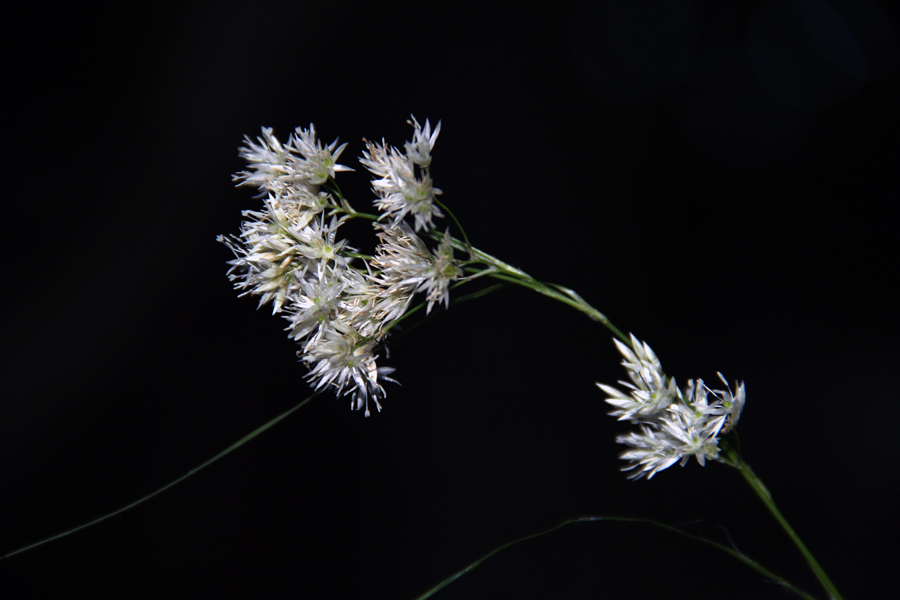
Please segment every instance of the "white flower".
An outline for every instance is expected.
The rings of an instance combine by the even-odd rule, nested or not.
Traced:
[[[336,274],[323,263],[319,263],[315,278],[305,278],[300,282],[298,291],[291,296],[291,302],[287,309],[291,325],[286,329],[290,331],[289,337],[298,341],[316,332],[322,327],[327,325],[335,316],[340,306],[341,294],[344,288],[340,274]]]
[[[305,269],[307,260],[298,254],[300,249],[293,237],[286,235],[283,226],[272,219],[284,219],[269,202],[267,212],[245,211],[244,216],[249,218],[243,222],[240,237],[218,235],[217,240],[227,245],[237,257],[228,263],[232,265],[228,272],[229,279],[235,283],[235,289],[247,290],[239,296],[249,294],[261,296],[259,307],[273,301],[273,314],[279,312],[287,296],[296,284],[295,277],[297,271]]]
[[[345,247],[345,240],[336,240],[336,231],[343,221],[333,217],[327,226],[324,222],[324,216],[314,220],[300,231],[292,232],[299,245],[299,252],[305,257],[313,260],[326,262],[330,261],[340,264],[346,264],[346,259],[340,255],[341,251],[352,251],[350,247]]]
[[[248,161],[251,170],[238,173],[233,178],[241,185],[256,185],[262,190],[270,191],[278,197],[291,194],[291,185],[319,186],[335,176],[336,172],[353,170],[348,167],[335,163],[347,144],[337,147],[337,139],[326,147],[316,139],[314,126],[311,124],[309,129],[297,128],[284,146],[274,135],[271,128],[262,128],[262,137],[257,138],[258,144],[245,135],[245,141],[239,152],[240,156]]]
[[[343,165],[335,164],[345,148],[347,143],[337,146],[337,139],[326,147],[322,146],[321,142],[316,139],[314,125],[310,124],[309,129],[297,128],[289,140],[288,148],[302,155],[306,161],[302,163],[301,169],[311,184],[320,185],[324,183],[330,178],[334,178],[337,171],[352,171],[352,169]]]
[[[377,341],[368,340],[350,326],[338,320],[333,320],[331,326],[324,329],[322,335],[311,338],[300,358],[310,364],[311,369],[307,377],[318,391],[326,386],[334,386],[338,396],[352,394],[351,408],[358,410],[365,407],[365,415],[369,417],[368,400],[371,397],[380,412],[381,406],[377,398],[386,396],[378,378],[393,381],[385,376],[394,370],[389,368],[378,368],[374,351]]]
[[[362,334],[369,337],[379,337],[386,326],[403,316],[408,309],[412,296],[412,289],[393,289],[381,283],[377,277],[348,268],[343,274],[344,294],[346,301],[344,307],[349,317],[349,321],[354,328]]]
[[[263,128],[262,129],[262,137],[257,137],[258,144],[253,142],[247,135],[244,139],[244,144],[239,150],[239,155],[248,162],[253,170],[240,172],[234,176],[234,181],[240,181],[239,185],[256,185],[262,190],[268,190],[274,193],[278,194],[283,186],[284,181],[289,172],[290,153],[273,134],[272,128]]]
[[[421,131],[416,121],[414,141],[406,145],[407,153],[402,153],[394,147],[388,147],[384,143],[378,144],[368,143],[360,162],[377,177],[373,181],[373,188],[378,196],[374,203],[383,214],[392,219],[390,227],[395,227],[408,215],[413,215],[415,230],[434,228],[433,218],[443,216],[434,198],[442,192],[434,187],[428,171],[417,173],[417,165],[422,168],[424,163],[430,164],[431,150],[440,128],[433,133]]]
[[[707,419],[705,414],[680,403],[669,405],[657,421],[645,421],[641,423],[640,433],[632,433],[617,437],[617,442],[631,446],[633,448],[622,453],[619,458],[630,462],[622,471],[638,470],[628,478],[637,479],[645,476],[648,478],[680,461],[683,467],[693,455],[700,465],[704,467],[706,459],[718,459],[719,453],[717,436],[722,422],[718,419]]]
[[[426,315],[436,302],[442,302],[446,308],[449,304],[449,285],[464,273],[453,256],[452,240],[448,229],[441,244],[432,254],[423,242],[404,221],[397,226],[378,234],[382,242],[376,249],[376,255],[372,261],[373,267],[382,270],[377,281],[391,292],[403,295],[409,295],[421,291],[426,293]]]
[[[619,381],[620,384],[631,390],[628,395],[613,387],[598,383],[596,384],[609,395],[606,401],[616,407],[610,414],[622,420],[632,420],[656,414],[663,410],[672,402],[678,398],[680,393],[674,379],[668,379],[663,371],[659,360],[647,344],[641,342],[631,334],[632,349],[614,337],[614,342],[624,358],[623,363],[632,383]]]
[[[629,479],[652,478],[656,473],[673,465],[681,458],[677,451],[677,443],[672,437],[660,433],[647,425],[642,425],[640,433],[632,432],[626,435],[618,436],[616,442],[630,446],[634,449],[623,452],[620,456],[621,459],[628,460],[631,464],[622,468],[623,472],[638,469],[638,471],[628,476]]]
[[[617,437],[617,442],[632,447],[619,456],[630,463],[622,471],[634,471],[628,478],[651,477],[678,462],[684,466],[692,455],[702,467],[708,459],[719,460],[719,437],[732,429],[738,420],[745,401],[744,383],[739,384],[734,395],[720,372],[719,377],[726,385],[727,390],[713,390],[707,387],[702,380],[690,380],[683,391],[676,387],[674,381],[666,376],[658,359],[646,343],[642,343],[631,335],[631,348],[615,339],[615,343],[624,357],[623,363],[632,382],[618,382],[630,390],[629,395],[608,385],[596,384],[609,395],[606,401],[617,408],[609,414],[637,423],[641,430]]]
[[[310,368],[306,377],[317,390],[332,386],[339,396],[352,395],[351,407],[368,411],[368,400],[372,399],[380,411],[379,399],[385,397],[383,383],[394,369],[378,366],[376,351],[394,322],[406,315],[415,292],[425,292],[428,312],[437,302],[449,303],[449,285],[464,273],[453,256],[449,235],[433,253],[404,220],[409,214],[414,217],[415,229],[433,229],[433,218],[443,216],[434,199],[437,194],[428,171],[441,123],[432,130],[429,120],[421,125],[412,117],[413,137],[402,152],[390,146],[369,144],[363,162],[376,176],[373,186],[379,196],[375,203],[389,219],[379,219],[382,241],[371,264],[361,257],[344,240],[336,237],[339,226],[357,213],[330,182],[338,172],[353,170],[337,163],[346,146],[335,141],[327,146],[317,139],[314,126],[296,129],[283,145],[268,127],[254,141],[246,136],[239,153],[249,165],[233,177],[237,184],[256,186],[265,199],[263,209],[245,211],[239,236],[218,236],[234,253],[228,275],[242,294],[260,295],[260,305],[272,303],[274,313],[282,312],[288,321],[287,334],[302,347],[297,356]]]
[[[439,122],[432,133],[430,123],[427,118],[424,129],[420,126],[414,116],[411,116],[412,121],[411,123],[414,127],[413,141],[405,143],[406,153],[410,160],[421,167],[426,168],[430,166],[431,158],[431,153],[433,149],[441,128],[441,122]]]
[[[717,398],[717,403],[721,408],[726,417],[724,425],[722,429],[723,434],[730,432],[739,421],[746,399],[746,392],[744,382],[737,383],[736,393],[732,393],[729,385],[722,374],[717,372],[720,379],[726,386],[726,390],[710,390]]]
[[[434,258],[431,265],[425,273],[417,287],[417,291],[425,291],[427,303],[426,314],[430,313],[432,306],[435,302],[443,302],[445,309],[449,307],[449,285],[464,273],[458,265],[453,255],[452,240],[448,228],[445,233],[442,243],[435,249]]]

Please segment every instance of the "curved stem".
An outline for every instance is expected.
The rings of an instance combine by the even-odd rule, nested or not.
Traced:
[[[306,404],[322,392],[317,391],[292,408],[284,412],[256,429],[197,467],[159,489],[131,503],[112,512],[76,527],[65,531],[5,554],[0,560],[6,559],[49,542],[59,539],[103,521],[137,506],[165,491],[200,471],[249,441],[276,424]]]
[[[473,258],[495,269],[495,271],[487,271],[483,273],[494,278],[524,286],[562,302],[583,312],[592,319],[600,322],[609,329],[614,335],[627,344],[631,344],[630,339],[622,332],[601,312],[589,304],[574,291],[559,285],[539,281],[525,272],[469,244],[451,237],[451,246],[457,250],[469,252]],[[430,235],[443,242],[444,234],[433,230]]]
[[[553,532],[569,524],[603,521],[613,521],[635,523],[646,523],[713,547],[730,555],[770,580],[784,587],[798,596],[807,600],[816,600],[813,596],[799,589],[786,580],[776,575],[755,561],[738,551],[719,543],[700,536],[690,534],[678,528],[647,519],[620,517],[587,516],[567,520],[551,528],[509,542],[493,550],[484,556],[443,581],[416,598],[415,600],[426,600],[448,585],[469,572],[491,557],[515,545]]]
[[[743,477],[796,546],[823,587],[833,600],[843,600],[841,594],[809,550],[778,509],[770,493],[761,480],[733,448],[726,446],[725,452],[726,462],[737,469]]]
[[[434,200],[436,204],[444,210],[445,210],[454,222],[460,231],[464,239],[464,242],[467,248],[471,248],[471,244],[465,231],[460,222],[449,208],[435,198]]]
[[[541,282],[523,271],[469,244],[451,237],[451,244],[453,248],[462,251],[469,252],[473,259],[493,267],[497,271],[486,273],[491,277],[526,287],[562,302],[579,310],[608,328],[614,335],[625,343],[631,345],[631,340],[608,319],[605,315],[585,301],[582,297],[572,290],[556,284]],[[444,236],[439,232],[435,231],[431,234],[442,241]]]

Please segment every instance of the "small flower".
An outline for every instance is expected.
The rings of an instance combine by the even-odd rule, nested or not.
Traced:
[[[290,159],[290,153],[273,134],[273,129],[263,127],[262,132],[262,137],[257,137],[258,144],[253,142],[247,135],[244,139],[244,144],[239,150],[239,155],[248,162],[253,170],[241,172],[235,175],[233,180],[241,182],[237,185],[256,185],[262,190],[266,190],[278,194],[283,186],[285,176],[289,173],[288,163]]]
[[[629,396],[613,387],[599,383],[595,384],[609,395],[606,401],[616,407],[610,414],[622,420],[632,420],[656,414],[663,410],[672,402],[678,398],[680,393],[674,379],[667,379],[663,371],[659,360],[647,344],[640,341],[631,335],[632,349],[617,339],[613,339],[624,359],[622,363],[628,373],[631,383],[619,381],[620,384],[631,390]]]
[[[722,423],[705,419],[703,414],[692,409],[683,404],[678,403],[669,406],[657,421],[641,421],[640,433],[632,433],[617,437],[617,442],[631,446],[633,448],[622,453],[619,458],[630,462],[622,471],[638,470],[629,476],[630,479],[651,478],[658,472],[667,468],[680,461],[683,467],[692,455],[702,467],[707,459],[719,459],[717,436]]]
[[[414,215],[414,230],[427,229],[434,229],[433,218],[444,216],[434,200],[442,191],[434,187],[429,172],[417,173],[417,165],[421,169],[431,162],[431,151],[439,131],[439,127],[431,134],[429,125],[426,120],[426,131],[422,131],[415,121],[414,141],[406,145],[407,153],[402,153],[395,148],[380,144],[368,143],[360,162],[377,177],[373,181],[373,188],[378,196],[374,203],[383,214],[392,219],[389,227],[394,228],[408,215]]]
[[[722,409],[726,417],[725,423],[722,429],[723,434],[730,432],[737,424],[740,418],[746,399],[746,393],[745,386],[743,382],[738,383],[736,393],[732,393],[729,385],[722,374],[717,372],[720,379],[726,386],[726,390],[716,390],[711,392],[717,397],[717,404],[721,405]]]
[[[322,335],[312,338],[302,353],[298,353],[304,361],[310,364],[310,373],[306,376],[313,384],[316,391],[330,385],[335,387],[338,396],[352,394],[351,408],[357,410],[365,408],[365,416],[369,416],[368,400],[371,397],[380,412],[381,406],[377,398],[386,396],[378,378],[394,381],[385,376],[394,369],[377,367],[377,357],[374,353],[376,341],[367,339],[352,327],[336,319],[330,327],[324,329]]]
[[[316,139],[314,125],[310,124],[309,129],[297,128],[289,140],[288,148],[303,156],[305,160],[301,168],[309,182],[314,185],[324,184],[329,178],[333,179],[337,171],[352,171],[351,168],[336,163],[347,143],[337,146],[337,139],[326,147],[322,146],[321,142]]]
[[[261,221],[245,221],[242,226],[242,232],[239,237],[218,235],[217,241],[225,243],[237,257],[227,263],[232,266],[228,271],[228,278],[234,282],[235,289],[246,290],[238,296],[250,294],[261,296],[258,308],[272,301],[274,314],[280,312],[282,306],[291,289],[297,283],[294,279],[298,266],[295,262],[295,246],[290,238],[269,233],[270,222]],[[260,216],[261,213],[251,213]]]
[[[321,328],[327,326],[334,318],[340,307],[341,297],[344,287],[340,274],[329,268],[323,263],[319,263],[315,278],[306,278],[300,281],[299,288],[296,293],[291,295],[291,302],[287,309],[291,323],[287,329],[291,338],[298,341],[316,332]]]
[[[337,140],[325,147],[316,138],[314,127],[311,123],[309,129],[297,128],[284,146],[274,135],[272,128],[262,128],[262,137],[257,137],[257,144],[245,136],[245,142],[239,151],[240,156],[249,162],[252,170],[240,172],[233,177],[241,185],[256,185],[262,190],[271,192],[278,197],[292,193],[291,186],[305,185],[314,187],[325,183],[329,178],[334,178],[337,171],[349,171],[353,169],[335,163],[347,145],[337,146]]]
[[[372,262],[372,266],[382,270],[378,282],[392,292],[408,295],[421,291],[426,292],[426,315],[436,302],[443,302],[446,308],[449,304],[449,285],[464,274],[453,255],[452,240],[448,229],[441,244],[432,254],[424,243],[405,222],[401,222],[397,227],[388,229],[379,234],[381,241]]]
[[[443,216],[434,199],[441,192],[433,186],[428,170],[441,123],[432,130],[429,120],[421,125],[412,117],[413,139],[405,145],[405,154],[390,146],[369,144],[362,162],[377,176],[372,185],[380,197],[374,202],[388,219],[379,219],[382,241],[374,258],[369,261],[337,237],[337,230],[347,219],[359,216],[335,186],[325,186],[338,172],[353,170],[337,163],[346,146],[335,141],[327,146],[317,139],[314,126],[296,129],[284,144],[266,127],[255,141],[246,136],[238,154],[248,162],[247,169],[232,176],[237,185],[255,185],[265,199],[263,209],[244,211],[240,235],[217,237],[235,253],[227,274],[241,294],[260,295],[260,305],[272,303],[274,313],[284,312],[289,337],[302,346],[297,356],[310,368],[306,377],[317,391],[332,386],[339,396],[352,395],[351,408],[367,410],[371,398],[380,411],[379,400],[385,396],[383,383],[394,369],[378,366],[376,349],[382,344],[391,325],[407,313],[413,295],[420,290],[426,294],[428,312],[436,302],[449,303],[449,285],[464,273],[453,256],[449,233],[433,254],[404,220],[407,215],[414,216],[415,229],[433,229],[433,218]]]
[[[333,216],[329,224],[325,225],[324,218],[315,219],[300,231],[292,232],[299,245],[299,252],[308,259],[316,261],[333,262],[339,264],[346,264],[346,260],[339,252],[353,250],[345,246],[345,240],[336,240],[336,232],[342,221]]]
[[[441,128],[441,122],[439,122],[432,133],[430,123],[427,119],[423,130],[413,115],[411,117],[412,121],[410,124],[414,126],[413,140],[405,144],[406,153],[410,160],[421,167],[426,168],[430,166],[431,158],[431,153],[433,149]]]
[[[427,303],[426,314],[430,313],[433,304],[437,302],[444,304],[445,309],[449,308],[449,287],[452,282],[457,280],[463,273],[453,255],[452,240],[448,228],[445,232],[443,240],[439,247],[435,250],[433,261],[418,286],[416,291],[425,291]]]
[[[657,357],[646,343],[642,343],[631,335],[631,348],[615,339],[616,345],[624,357],[623,363],[632,382],[618,382],[631,391],[627,394],[611,386],[596,384],[608,394],[607,402],[617,408],[609,414],[639,424],[640,431],[617,437],[617,442],[632,447],[619,456],[630,463],[621,470],[633,472],[629,479],[649,478],[678,462],[684,466],[692,455],[702,467],[709,460],[719,460],[719,437],[731,430],[738,420],[745,401],[744,383],[739,384],[734,395],[720,372],[719,377],[726,385],[727,390],[713,390],[707,387],[702,380],[690,380],[684,390],[677,389],[674,380],[666,376]]]
[[[627,460],[632,464],[622,468],[622,471],[630,471],[640,468],[637,472],[629,475],[628,479],[652,478],[656,473],[673,465],[681,458],[677,450],[677,442],[670,436],[665,435],[646,425],[642,425],[640,433],[632,432],[626,435],[618,436],[616,442],[633,447],[621,454],[620,459]]]

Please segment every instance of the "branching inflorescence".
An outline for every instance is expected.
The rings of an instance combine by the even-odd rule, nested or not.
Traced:
[[[610,415],[637,425],[637,430],[616,438],[629,448],[620,455],[631,479],[649,478],[679,462],[684,466],[693,455],[702,466],[709,460],[718,460],[737,469],[794,542],[831,598],[840,600],[841,594],[774,504],[766,488],[731,444],[720,439],[737,425],[747,396],[742,382],[733,391],[720,372],[725,389],[709,389],[702,380],[690,380],[683,389],[664,373],[659,359],[647,344],[623,333],[572,289],[537,280],[515,267],[472,246],[452,212],[436,198],[442,192],[433,186],[430,167],[440,123],[433,130],[428,120],[423,127],[413,118],[413,137],[401,151],[384,143],[368,143],[360,162],[375,176],[372,183],[378,215],[359,213],[346,201],[335,181],[336,173],[353,170],[337,163],[346,145],[320,143],[313,127],[296,129],[284,144],[266,127],[255,142],[247,137],[240,151],[249,168],[233,176],[238,185],[256,186],[264,199],[262,209],[245,211],[239,235],[217,237],[235,253],[227,274],[241,294],[260,296],[259,306],[269,304],[288,321],[287,335],[301,346],[297,356],[310,368],[307,377],[316,392],[180,478],[119,510],[1,557],[6,558],[96,524],[156,496],[247,442],[306,404],[312,397],[330,387],[339,396],[351,395],[351,408],[369,413],[370,398],[379,411],[392,368],[378,365],[379,352],[391,328],[422,305],[429,314],[436,303],[449,307],[450,287],[484,276],[528,288],[577,309],[612,331],[630,381],[619,381],[626,391],[599,383],[613,409]],[[350,219],[370,219],[379,241],[372,256],[361,254],[337,236],[340,226]],[[724,546],[709,541],[805,599],[813,598],[748,558]],[[532,535],[501,547],[421,596],[427,598],[490,556]],[[448,227],[441,233],[433,222],[447,213],[466,241],[453,238]],[[415,295],[426,296],[418,307],[411,307]],[[589,516],[562,523],[601,520]],[[466,259],[455,258],[454,251],[466,252]],[[469,295],[476,298],[497,286]]]
[[[360,162],[374,174],[375,206],[382,211],[379,217],[355,212],[334,183],[336,173],[353,170],[336,162],[347,144],[338,146],[336,141],[326,146],[317,140],[314,127],[298,128],[283,145],[267,127],[255,142],[247,137],[239,153],[248,163],[248,169],[233,176],[238,185],[256,186],[265,200],[261,211],[245,211],[239,236],[218,236],[237,256],[230,263],[229,277],[243,294],[260,296],[259,306],[269,304],[288,321],[287,334],[302,346],[297,356],[310,367],[307,377],[316,390],[331,386],[339,396],[351,395],[351,408],[368,410],[370,398],[380,410],[391,368],[378,365],[378,351],[390,327],[409,311],[414,294],[425,293],[428,313],[436,302],[448,305],[450,284],[464,277],[460,261],[455,258],[448,231],[432,251],[416,232],[434,233],[434,219],[442,217],[429,171],[432,152],[441,127],[425,122],[424,128],[413,118],[414,135],[403,151],[383,144],[369,144]],[[337,235],[339,227],[350,218],[371,218],[380,240],[373,257],[360,255]],[[414,229],[403,219],[413,216]]]
[[[709,389],[702,380],[692,381],[682,390],[663,371],[659,361],[648,345],[631,336],[630,340],[572,290],[534,280],[529,275],[436,229],[435,221],[449,211],[440,204],[430,173],[433,149],[441,126],[422,125],[412,118],[413,136],[402,151],[384,143],[368,143],[359,162],[372,173],[377,216],[355,212],[333,181],[338,172],[353,170],[336,162],[347,145],[323,145],[316,139],[314,127],[298,128],[284,145],[265,127],[256,142],[247,138],[239,154],[249,162],[249,169],[234,176],[239,185],[255,185],[266,199],[262,211],[245,211],[240,236],[219,238],[236,254],[228,276],[244,294],[260,295],[260,305],[269,303],[289,321],[288,335],[302,346],[298,357],[309,366],[308,378],[317,391],[332,386],[339,395],[352,395],[351,407],[368,411],[369,398],[379,407],[385,392],[382,384],[394,369],[378,365],[378,352],[391,326],[410,312],[414,295],[424,294],[427,313],[438,303],[448,307],[450,284],[485,275],[528,287],[572,306],[607,325],[614,334],[631,382],[621,382],[628,392],[598,383],[615,409],[610,414],[638,425],[638,430],[616,438],[630,448],[621,454],[631,478],[652,477],[658,472],[694,456],[700,464],[720,458],[719,438],[737,423],[746,396],[743,383],[734,391]],[[350,218],[371,218],[379,241],[373,256],[363,256],[337,236],[338,228]],[[454,248],[469,252],[466,262],[454,257]],[[420,234],[436,242],[431,249]]]

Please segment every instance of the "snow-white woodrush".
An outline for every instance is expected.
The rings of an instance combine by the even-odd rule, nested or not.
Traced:
[[[385,392],[383,383],[394,369],[378,365],[379,352],[392,325],[407,314],[416,295],[423,293],[427,314],[437,302],[449,306],[449,284],[462,278],[463,271],[453,254],[450,234],[434,235],[434,219],[443,216],[433,199],[440,191],[433,187],[428,170],[441,123],[433,131],[427,119],[423,127],[412,117],[413,135],[402,151],[385,144],[368,146],[360,161],[376,176],[372,184],[377,196],[373,202],[380,212],[377,218],[356,212],[342,195],[334,180],[337,173],[354,170],[336,163],[347,145],[334,142],[325,146],[317,139],[314,126],[296,129],[284,144],[266,127],[255,141],[246,136],[239,153],[249,167],[233,176],[238,186],[255,186],[264,200],[261,209],[244,211],[239,235],[217,237],[235,254],[227,275],[241,295],[259,296],[259,307],[268,304],[290,322],[285,331],[302,347],[297,356],[310,368],[306,378],[317,391],[330,386],[338,396],[351,395],[351,407],[369,413],[370,398],[380,411]],[[373,257],[364,256],[338,236],[341,225],[354,218],[371,218],[379,240]],[[442,241],[432,249],[416,232],[421,230]]]

